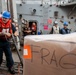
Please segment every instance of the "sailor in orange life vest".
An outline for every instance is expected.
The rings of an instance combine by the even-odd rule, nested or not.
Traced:
[[[32,35],[35,35],[36,33],[36,24],[34,23],[32,23]]]
[[[10,44],[8,40],[11,38],[12,30],[11,26],[12,28],[11,23],[12,25],[10,18],[10,13],[8,11],[4,11],[2,15],[2,18],[0,18],[0,66],[2,64],[3,54],[4,51],[6,58],[7,63],[6,61],[6,66],[8,67],[8,71],[12,74],[15,74],[14,66],[13,68],[14,62],[12,56],[12,54],[10,48]]]

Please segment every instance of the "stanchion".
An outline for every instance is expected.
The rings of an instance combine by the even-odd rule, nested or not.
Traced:
[[[22,67],[23,67],[23,60],[22,59],[19,51],[17,46],[13,33],[12,35],[12,39],[16,49],[20,62]]]

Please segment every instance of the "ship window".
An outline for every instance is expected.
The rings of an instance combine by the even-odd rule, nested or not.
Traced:
[[[22,6],[22,4],[19,5]]]
[[[19,14],[19,18],[21,19],[22,18],[22,14]]]
[[[68,23],[71,24],[70,20]]]
[[[65,16],[61,16],[62,20],[64,17]]]
[[[58,11],[55,11],[54,13],[54,17],[57,18],[58,18]]]
[[[75,21],[76,23],[76,18]]]
[[[73,19],[73,17],[70,18]]]

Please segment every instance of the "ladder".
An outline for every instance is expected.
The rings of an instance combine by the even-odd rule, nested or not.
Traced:
[[[44,7],[43,5],[43,23],[46,24],[47,24],[48,14],[48,8],[46,4]]]
[[[76,7],[76,5],[74,5],[74,6],[71,10],[68,15],[68,17],[72,14]]]

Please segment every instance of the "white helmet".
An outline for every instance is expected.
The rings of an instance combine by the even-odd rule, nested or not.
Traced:
[[[58,24],[57,20],[56,22],[55,20],[54,24]]]

